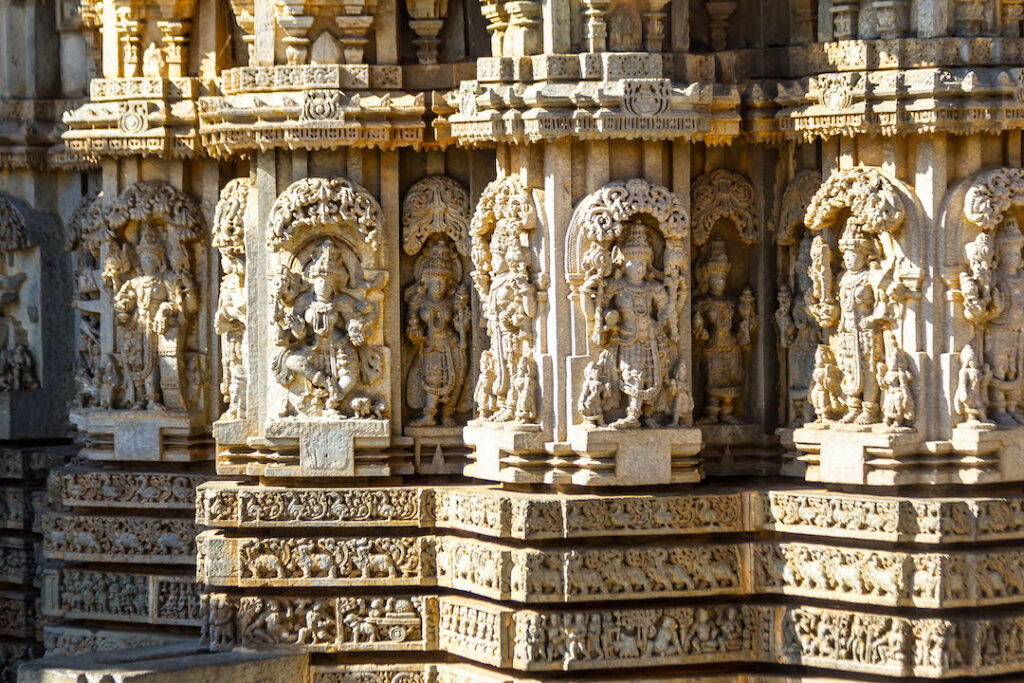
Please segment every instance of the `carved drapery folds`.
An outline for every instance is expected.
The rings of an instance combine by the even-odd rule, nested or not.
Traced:
[[[972,326],[972,338],[960,349],[960,366],[953,410],[967,428],[986,429],[996,426],[1010,428],[1024,425],[1024,335],[1024,276],[1022,250],[1024,238],[1018,222],[1019,210],[1024,204],[1024,173],[1021,169],[999,168],[982,174],[971,183],[964,200],[963,253],[967,268],[959,276],[959,290],[963,300],[963,315]]]
[[[455,425],[457,415],[469,413],[472,396],[468,375],[471,358],[471,311],[468,273],[470,204],[467,190],[457,182],[445,176],[428,176],[411,187],[403,200],[403,250],[415,259],[413,269],[415,280],[405,290],[405,337],[414,350],[406,381],[406,402],[420,415],[409,421],[409,426]]]
[[[694,273],[695,289],[692,307],[693,352],[695,357],[694,386],[698,388],[696,399],[702,424],[737,423],[743,419],[747,388],[745,373],[747,358],[757,327],[757,315],[750,274],[742,269],[747,249],[758,242],[754,188],[748,179],[731,171],[718,169],[696,179],[693,184],[693,243],[696,248]]]
[[[84,382],[91,373],[95,393],[82,386],[77,400],[82,407],[119,408],[164,411],[191,411],[201,409],[201,399],[206,368],[195,337],[199,304],[194,250],[202,232],[202,216],[193,200],[164,182],[147,182],[131,185],[108,204],[100,197],[84,205],[75,218],[73,244],[77,255],[78,307],[82,314],[80,329],[80,381]],[[109,319],[113,335],[109,344],[97,339],[97,333]]]
[[[586,367],[577,409],[586,425],[626,428],[688,424],[693,420],[688,359],[680,358],[680,311],[688,294],[688,268],[685,243],[689,232],[689,218],[682,202],[669,190],[641,179],[608,184],[583,199],[575,209],[567,236],[567,274],[586,321],[591,359]]]
[[[277,400],[277,412],[282,418],[290,415],[380,418],[388,413],[387,353],[382,340],[380,302],[388,273],[374,268],[378,261],[378,232],[383,218],[379,204],[366,190],[344,179],[309,178],[292,183],[276,200],[271,210],[268,240],[272,257],[270,290],[274,344],[271,373],[286,395]]]
[[[0,393],[31,390],[39,388],[39,382],[34,354],[30,346],[29,333],[25,325],[32,321],[15,309],[21,309],[21,291],[28,277],[23,255],[34,247],[27,231],[24,218],[19,210],[7,197],[0,195]]]
[[[883,423],[888,428],[898,430],[914,426],[916,414],[912,375],[908,357],[899,344],[899,328],[910,293],[905,279],[907,264],[897,240],[907,215],[907,208],[895,184],[875,168],[861,167],[834,173],[818,190],[807,209],[804,222],[815,235],[810,247],[810,274],[813,302],[809,312],[823,329],[822,345],[817,348],[809,398],[821,424],[837,422],[866,426]]]
[[[247,354],[245,343],[247,312],[246,261],[244,237],[244,221],[251,185],[248,179],[239,178],[229,181],[222,190],[216,212],[212,243],[221,255],[221,280],[218,303],[214,321],[215,332],[221,336],[221,395],[226,407],[224,419],[243,419],[246,412]]]
[[[785,391],[783,422],[793,426],[814,421],[814,412],[808,397],[816,350],[821,340],[821,331],[810,311],[814,303],[814,296],[810,270],[812,237],[804,222],[807,208],[821,184],[821,175],[816,171],[802,171],[788,184],[783,196],[778,229],[779,263],[778,304],[776,319],[779,335]]]
[[[476,417],[483,421],[533,423],[537,418],[537,366],[534,354],[534,326],[538,305],[537,270],[531,250],[531,234],[538,224],[536,212],[530,194],[517,175],[502,176],[489,184],[482,193],[470,225],[473,280],[481,299],[483,322],[486,326],[490,347],[482,352],[478,379],[475,390]]]

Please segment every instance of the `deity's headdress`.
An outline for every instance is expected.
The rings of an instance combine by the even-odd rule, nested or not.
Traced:
[[[151,225],[145,225],[141,230],[140,239],[136,250],[140,258],[147,255],[150,256],[163,263],[165,255],[164,248],[157,233],[156,227]]]
[[[456,274],[453,269],[453,251],[443,239],[435,239],[430,243],[427,251],[422,258],[420,269],[420,277],[425,279],[431,277],[439,278],[443,277],[452,280],[456,280]]]
[[[1020,248],[1024,243],[1024,238],[1014,217],[1008,217],[1001,226],[996,236],[996,244],[998,249],[1011,248]]]
[[[875,253],[875,244],[873,239],[853,229],[847,228],[837,243],[842,252],[853,251],[861,254],[867,257],[872,257]]]
[[[330,241],[324,241],[317,248],[309,267],[308,275],[310,278],[319,277],[329,277],[333,279],[337,278],[341,272],[343,266],[334,246]]]
[[[708,275],[716,274],[727,275],[731,267],[731,262],[725,241],[719,235],[715,235],[712,239],[709,246],[710,251],[704,267]]]
[[[643,223],[636,222],[629,225],[629,232],[620,249],[623,261],[637,258],[642,259],[649,264],[652,262],[654,254],[646,228]]]

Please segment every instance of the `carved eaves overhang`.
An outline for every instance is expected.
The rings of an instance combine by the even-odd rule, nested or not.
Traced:
[[[0,169],[43,169],[55,167],[81,166],[81,160],[68,156],[61,142],[62,125],[60,119],[63,112],[81,104],[80,100],[9,99],[0,101]]]
[[[64,122],[68,129],[62,136],[68,152],[87,160],[103,157],[135,155],[171,158],[192,157],[202,152],[198,147],[197,110],[198,80],[194,78],[133,77],[112,79],[94,79],[90,85],[90,101],[64,115]]]
[[[790,72],[794,78],[772,81],[746,89],[744,116],[745,130],[763,140],[784,138],[806,140],[836,136],[948,133],[966,135],[1024,128],[1024,70],[1017,67],[1024,59],[1024,39],[993,37],[842,41],[789,49]]]
[[[727,144],[740,134],[739,91],[733,86],[700,82],[680,83],[663,76],[664,64],[661,54],[631,53],[580,54],[576,55],[544,55],[516,58],[486,58],[478,60],[477,80],[463,82],[458,90],[447,94],[447,105],[435,103],[435,135],[440,142],[446,139],[468,146],[482,146],[497,143],[526,143],[571,137],[579,139],[645,139],[654,140],[682,138],[714,144]]]
[[[408,146],[418,148],[424,141],[425,94],[401,92],[401,67],[358,65],[290,65],[236,68],[225,71],[220,79],[222,95],[200,98],[200,134],[207,153],[218,158],[276,148],[311,150],[341,146],[389,149]]]

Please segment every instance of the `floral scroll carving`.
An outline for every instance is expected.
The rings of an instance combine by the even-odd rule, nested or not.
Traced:
[[[758,242],[757,217],[753,186],[748,179],[732,171],[718,169],[695,179],[692,190],[693,222],[693,243],[698,249],[694,277],[696,285],[692,311],[693,350],[696,362],[694,385],[701,388],[699,423],[707,424],[740,422],[744,413],[746,356],[753,342],[757,324],[754,294],[748,276],[739,278],[746,281],[738,286],[735,271],[742,261],[741,251]]]
[[[108,203],[102,196],[83,205],[72,220],[72,244],[78,260],[78,295],[75,303],[83,315],[80,330],[80,385],[91,372],[96,392],[80,391],[79,403],[84,406],[182,411],[198,408],[205,371],[195,335],[199,305],[194,251],[202,234],[202,215],[192,199],[165,182],[143,182],[130,186]],[[113,347],[100,350],[97,325],[106,312],[103,302],[109,296],[114,333]]]
[[[0,393],[36,389],[40,386],[36,371],[36,362],[29,344],[28,334],[22,321],[11,311],[11,307],[19,302],[21,290],[28,276],[19,266],[15,259],[16,253],[29,251],[34,246],[28,234],[23,216],[17,207],[6,197],[0,194]]]
[[[405,335],[415,350],[407,381],[406,399],[412,409],[421,411],[419,416],[410,422],[411,426],[455,425],[455,414],[463,411],[469,395],[466,391],[470,357],[471,311],[467,272],[470,249],[469,228],[470,215],[468,191],[454,180],[443,176],[428,176],[411,187],[403,201],[403,250],[416,258],[413,268],[415,281],[405,289],[406,320]]]
[[[818,349],[810,394],[819,421],[870,425],[882,423],[893,429],[907,429],[913,426],[916,414],[909,360],[898,344],[897,327],[910,294],[906,277],[908,267],[897,240],[907,215],[907,208],[897,186],[876,168],[860,167],[833,174],[816,192],[806,212],[805,225],[816,234],[810,247],[813,303],[811,313],[823,330],[823,346]]]
[[[380,302],[388,273],[372,268],[379,261],[377,236],[382,220],[381,207],[365,189],[344,179],[309,178],[294,182],[277,199],[272,207],[268,236],[272,260],[271,303],[275,337],[272,371],[279,385],[287,391],[280,416],[383,417],[388,407],[386,380],[387,353],[381,333]]]
[[[537,415],[537,369],[533,351],[534,321],[537,315],[540,289],[537,270],[531,251],[531,234],[538,224],[537,214],[528,190],[516,175],[498,177],[484,189],[470,224],[471,254],[474,268],[472,276],[482,303],[482,315],[490,345],[481,355],[479,376],[475,391],[477,418],[491,422],[535,422]]]
[[[679,312],[688,292],[685,242],[689,233],[689,219],[684,204],[669,190],[641,179],[608,184],[583,199],[575,209],[567,236],[568,274],[586,321],[592,359],[584,371],[584,380],[578,406],[585,423],[602,427],[609,418],[616,429],[690,422],[692,405],[686,364],[679,357]]]
[[[784,192],[779,222],[777,240],[781,253],[776,320],[780,337],[780,346],[784,351],[784,369],[787,380],[787,419],[793,426],[814,421],[814,411],[808,396],[817,348],[821,340],[821,330],[809,311],[814,302],[811,275],[811,246],[813,238],[804,223],[807,208],[813,196],[821,184],[821,175],[815,171],[804,171],[796,175]]]
[[[1024,325],[1024,254],[1024,238],[1019,225],[1017,211],[1024,203],[1024,173],[1021,169],[999,168],[983,173],[972,182],[964,198],[963,216],[966,229],[974,235],[963,247],[967,268],[959,277],[964,316],[972,326],[974,336],[961,349],[957,388],[954,398],[954,411],[967,427],[976,429],[1011,428],[1024,425],[1024,382],[1022,378],[1024,341],[1021,330]]]
[[[230,419],[243,418],[246,410],[247,356],[245,345],[246,322],[247,318],[246,259],[244,237],[244,218],[249,196],[250,180],[238,178],[230,181],[222,190],[216,212],[212,246],[220,251],[222,272],[217,311],[215,315],[215,332],[221,336],[221,395],[227,407],[224,417]]]

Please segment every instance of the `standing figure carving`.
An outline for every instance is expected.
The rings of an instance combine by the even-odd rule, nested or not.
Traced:
[[[817,171],[801,171],[790,183],[783,196],[777,242],[780,248],[780,277],[776,318],[783,358],[782,368],[785,379],[785,412],[782,419],[793,426],[815,421],[815,413],[808,396],[815,365],[815,355],[821,339],[821,330],[811,313],[816,293],[824,285],[812,278],[814,259],[812,252],[813,237],[806,228],[804,221],[807,206],[822,180]]]
[[[530,236],[537,223],[536,211],[527,190],[517,176],[503,176],[485,187],[471,222],[473,279],[481,299],[482,317],[489,338],[493,372],[480,374],[478,382],[488,383],[495,405],[493,414],[478,413],[478,418],[494,422],[533,422],[536,418],[536,372],[533,352],[534,326],[538,311],[540,289],[531,252]],[[478,386],[480,392],[487,390]]]
[[[28,235],[23,216],[10,200],[0,194],[0,393],[38,389],[39,385],[33,353],[30,348],[26,323],[31,324],[31,318],[23,322],[13,309],[21,303],[21,290],[29,275],[21,269],[18,254],[27,252],[35,246]]]
[[[173,271],[169,266],[165,247],[154,224],[143,224],[140,229],[141,236],[134,250],[138,259],[137,271],[121,285],[114,298],[114,308],[121,342],[120,361],[129,382],[124,385],[130,396],[128,401],[134,409],[164,410],[168,406],[164,403],[174,401],[170,394],[165,397],[165,389],[175,389],[179,378],[176,370],[167,366],[176,362],[179,332],[199,309],[195,286],[191,279]]]
[[[898,345],[897,325],[909,296],[909,270],[895,240],[907,213],[896,186],[875,169],[863,167],[834,174],[821,186],[808,207],[804,223],[817,233],[811,247],[814,303],[810,311],[824,331],[840,377],[839,385],[842,407],[840,412],[817,416],[822,422],[836,421],[864,426],[883,423],[899,430],[913,425],[916,406],[909,388],[914,381],[905,355]],[[840,275],[834,278],[835,261],[832,245],[838,246]],[[836,225],[842,209],[850,210],[844,224]],[[820,354],[817,363],[829,355]]]
[[[463,260],[469,253],[469,193],[454,180],[443,176],[428,176],[411,187],[403,203],[403,247],[408,254],[417,256],[413,268],[415,280],[405,289],[406,318],[405,335],[413,350],[406,390],[407,403],[421,414],[409,422],[410,426],[456,425],[456,413],[463,412],[467,397],[466,382],[470,359],[471,310],[468,283],[463,282],[466,269]]]
[[[744,386],[744,353],[751,347],[751,335],[756,325],[753,294],[749,287],[745,288],[739,297],[729,296],[726,292],[728,276],[732,266],[724,240],[715,235],[710,244],[708,258],[702,266],[699,289],[702,293],[695,300],[692,326],[696,352],[705,381],[705,408],[700,423],[738,423],[737,404],[743,393]]]
[[[271,299],[275,349],[271,361],[274,378],[287,391],[278,411],[281,416],[361,417],[386,411],[387,382],[384,377],[387,363],[380,330],[380,299],[388,277],[385,271],[371,269],[377,258],[377,232],[381,218],[379,204],[363,189],[343,179],[308,178],[292,184],[278,198],[272,208],[269,233],[272,261]]]
[[[244,218],[250,187],[248,179],[233,179],[222,190],[216,213],[212,246],[220,250],[222,274],[215,320],[215,332],[221,336],[221,395],[227,407],[224,417],[228,419],[244,419],[246,412],[247,360],[245,341],[247,313],[246,262],[244,238]]]
[[[723,169],[717,169],[696,179],[693,185],[694,243],[699,248],[694,275],[697,287],[692,314],[693,355],[697,363],[695,379],[699,387],[700,424],[739,424],[746,415],[747,374],[748,355],[758,328],[756,304],[749,275],[740,270],[742,252],[758,242],[753,184],[742,175]]]
[[[199,411],[205,374],[204,355],[198,350],[197,325],[200,305],[195,268],[195,246],[201,234],[201,215],[193,200],[162,181],[133,184],[109,202],[100,197],[85,204],[72,221],[78,269],[76,306],[81,311],[80,383],[92,379],[94,390],[79,393],[79,402],[83,407],[120,408],[163,411]],[[98,337],[104,297],[111,302],[113,337],[108,344]]]
[[[591,357],[584,370],[578,407],[583,423],[598,427],[610,419],[609,428],[617,429],[687,424],[690,420],[688,364],[680,359],[680,312],[687,294],[683,241],[688,235],[688,219],[680,200],[666,189],[635,178],[624,183],[612,183],[585,197],[575,210],[567,236],[567,268],[574,297],[578,299],[586,323]]]

